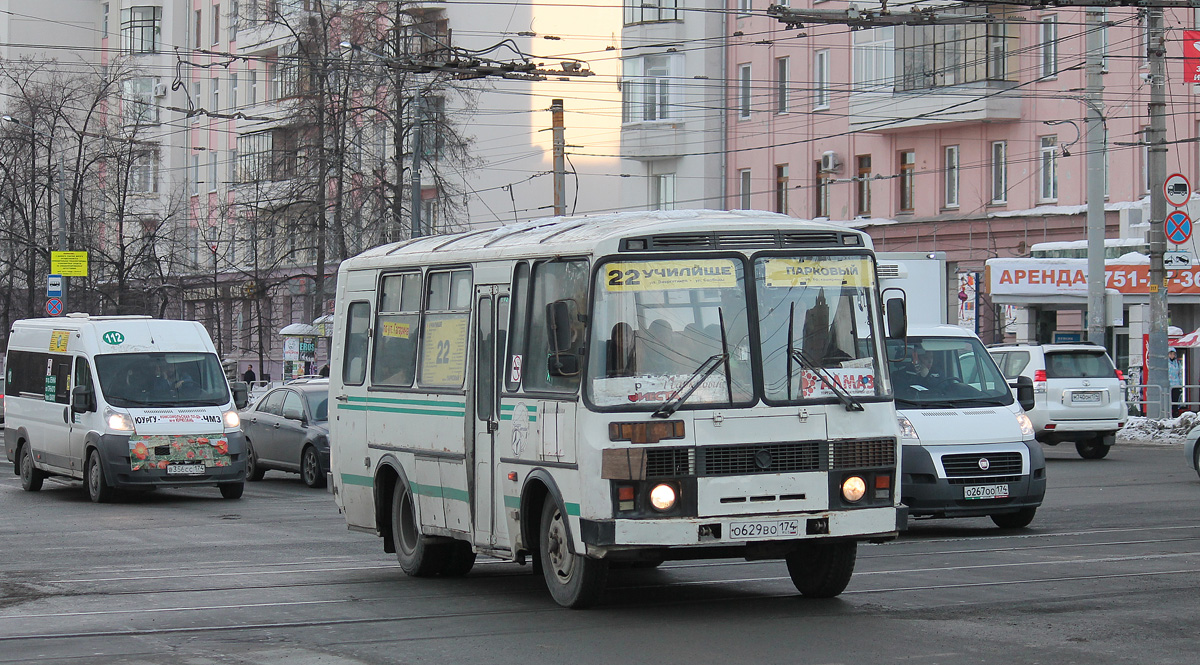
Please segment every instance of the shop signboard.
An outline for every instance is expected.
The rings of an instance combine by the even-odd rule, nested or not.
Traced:
[[[989,277],[989,294],[1016,296],[1087,295],[1087,259],[993,258],[987,262]],[[1118,263],[1110,261],[1106,263],[1105,289],[1113,289],[1125,295],[1142,295],[1150,293],[1149,263]],[[1168,271],[1168,291],[1172,294],[1200,295],[1200,265]]]

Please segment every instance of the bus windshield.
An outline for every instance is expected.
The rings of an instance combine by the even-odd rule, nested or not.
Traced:
[[[1014,400],[1011,390],[1004,377],[980,342],[976,338],[964,337],[911,336],[906,340],[889,340],[889,362],[895,387],[897,408],[957,408],[1011,405]]]
[[[828,384],[831,379],[837,381],[844,393],[856,397],[884,396],[889,392],[886,374],[877,360],[879,353],[873,322],[876,309],[873,264],[867,255],[759,256],[754,262],[765,399],[771,403],[792,403],[800,401],[832,399],[838,397]]]
[[[226,405],[230,400],[229,388],[219,361],[214,354],[188,352],[169,353],[132,353],[99,355],[95,357],[96,370],[102,393],[109,404],[116,407],[214,406]]]
[[[596,296],[593,317],[588,389],[590,402],[601,407],[633,406],[654,409],[668,401],[678,389],[690,389],[689,382],[701,381],[682,407],[719,404],[745,404],[751,402],[754,394],[743,261],[735,258],[707,258],[689,260],[661,259],[612,261],[603,265],[597,273]],[[700,368],[711,366],[710,361],[720,364],[704,378]]]

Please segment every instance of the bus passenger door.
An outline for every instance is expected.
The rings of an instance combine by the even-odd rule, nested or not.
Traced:
[[[472,495],[472,513],[474,517],[474,543],[482,547],[505,547],[507,539],[502,536],[504,524],[498,512],[503,509],[503,503],[497,500],[496,470],[497,466],[497,433],[500,427],[499,388],[503,379],[501,364],[507,339],[509,299],[506,286],[477,286],[476,291],[476,371],[473,389],[474,409],[474,466]]]

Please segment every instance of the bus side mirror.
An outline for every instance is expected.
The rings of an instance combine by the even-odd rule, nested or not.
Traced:
[[[904,339],[907,335],[907,327],[906,304],[904,299],[900,298],[891,298],[886,301],[886,317],[888,330],[887,339]]]
[[[245,382],[239,381],[230,382],[230,387],[232,392],[235,408],[239,410],[245,409],[248,406],[249,400],[248,386]]]
[[[93,392],[89,386],[75,386],[72,390],[72,402],[71,409],[73,413],[82,413],[95,411],[96,407]]]
[[[546,317],[551,354],[548,355],[547,369],[550,376],[577,376],[580,372],[580,360],[578,355],[571,350],[571,346],[574,341],[574,332],[571,325],[572,317],[571,311],[573,302],[569,300],[559,300],[546,304]]]
[[[1018,376],[1016,379],[1016,395],[1018,403],[1026,412],[1035,409],[1035,395],[1033,381],[1029,376]]]

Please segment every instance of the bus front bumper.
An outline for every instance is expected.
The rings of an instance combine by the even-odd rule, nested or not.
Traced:
[[[826,511],[785,514],[649,519],[580,520],[580,537],[592,556],[603,556],[607,551],[640,548],[674,548],[745,547],[775,543],[794,543],[801,540],[822,539],[883,541],[896,537],[901,516],[896,506],[841,511]],[[680,552],[666,558],[688,558],[686,552]]]
[[[228,466],[207,466],[202,474],[188,475],[169,474],[166,469],[150,468],[132,469],[128,435],[103,434],[98,447],[106,481],[115,488],[137,488],[183,486],[207,486],[245,481],[246,476],[245,441],[241,431],[225,433],[230,461]]]

